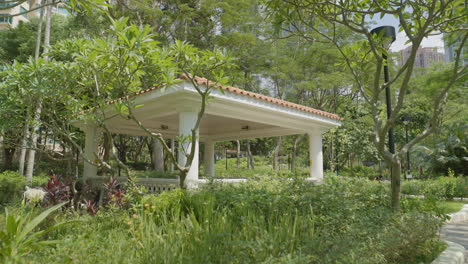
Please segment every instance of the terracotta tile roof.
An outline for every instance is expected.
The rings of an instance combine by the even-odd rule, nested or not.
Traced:
[[[290,102],[275,98],[252,92],[229,86],[218,85],[218,87],[228,92],[248,96],[262,100],[287,107],[300,110],[306,112],[312,113],[332,119],[339,120],[343,120],[342,118],[335,114],[330,113],[305,106]],[[213,85],[214,83],[205,78],[200,77],[196,76],[194,80],[201,85]],[[187,76],[182,76],[181,79],[189,80]]]
[[[261,100],[276,104],[287,107],[314,114],[341,121],[344,119],[335,114],[330,113],[309,107],[279,99],[252,92],[229,86],[224,86],[218,84],[217,87],[225,91],[236,94],[252,97]],[[200,85],[214,85],[214,83],[208,79],[196,76],[194,79],[195,82]],[[164,83],[162,85],[143,90],[136,93],[131,96],[136,96],[142,94],[152,91],[164,86]],[[189,77],[182,75],[180,79],[189,81]],[[111,104],[122,99],[122,98],[114,100],[110,101],[107,104]]]

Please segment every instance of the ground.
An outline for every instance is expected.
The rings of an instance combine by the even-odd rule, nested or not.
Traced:
[[[454,224],[447,224],[443,226],[441,234],[441,237],[449,241],[457,243],[465,247],[465,263],[468,263],[468,221],[463,222]]]

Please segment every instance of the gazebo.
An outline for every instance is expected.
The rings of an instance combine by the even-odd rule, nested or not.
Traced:
[[[308,180],[320,181],[323,177],[322,133],[340,125],[342,120],[338,115],[233,87],[218,85],[217,89],[213,87],[200,125],[195,150],[199,151],[199,141],[204,145],[205,177],[214,177],[214,151],[216,142],[243,139],[282,136],[307,133],[309,137],[310,173]],[[180,135],[189,135],[196,122],[201,103],[201,97],[192,84],[187,78],[183,78],[178,83],[162,87],[156,87],[141,91],[135,94],[132,99],[136,105],[143,105],[133,110],[134,115],[149,130],[162,133],[165,138],[172,139]],[[110,118],[104,123],[111,133],[139,136],[147,136],[146,132],[141,129],[134,121],[115,114],[115,109],[110,105],[115,102],[109,102],[109,108],[104,111]],[[87,159],[94,160],[97,152],[97,141],[99,130],[97,126],[90,123],[83,122],[76,125],[84,131],[86,136],[84,154]],[[195,186],[200,182],[199,175],[199,155],[195,155],[186,179],[188,185]],[[97,167],[84,161],[84,178],[94,178],[97,174]],[[207,87],[208,79],[195,77],[196,83],[201,87]],[[178,154],[178,162],[184,164],[186,160],[185,155]]]

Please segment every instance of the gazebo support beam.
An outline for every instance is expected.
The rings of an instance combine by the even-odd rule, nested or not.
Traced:
[[[98,142],[97,144],[98,136],[98,127],[92,124],[87,124],[84,128],[85,137],[85,141],[84,156],[88,161],[96,161],[96,156],[98,152]],[[84,161],[84,165],[83,176],[84,179],[91,177],[97,176],[97,166],[93,165],[86,161]]]
[[[179,135],[183,138],[188,136],[192,134],[192,130],[196,125],[198,113],[194,110],[184,109],[179,112]],[[199,168],[199,141],[198,136],[199,132],[197,128],[196,132],[197,136],[195,140],[195,154],[192,161],[191,165],[186,177],[185,182],[187,188],[195,188],[197,187],[199,175],[198,176]],[[191,140],[187,140],[181,143],[182,148],[179,150],[178,161],[180,165],[185,166],[187,161],[187,156],[185,155],[190,153],[192,143]]]
[[[310,172],[310,176],[309,180],[317,181],[321,181],[323,178],[323,161],[322,142],[322,138],[321,134],[311,133],[309,133],[309,160]]]
[[[212,140],[208,140],[204,142],[205,146],[204,160],[205,166],[205,177],[214,177],[215,175],[215,162],[214,158],[215,142],[211,141]]]

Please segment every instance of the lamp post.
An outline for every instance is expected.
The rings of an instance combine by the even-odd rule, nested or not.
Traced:
[[[394,26],[382,26],[370,30],[371,34],[377,35],[389,41],[384,41],[385,48],[389,49],[390,45],[396,40],[396,32]],[[391,86],[387,85],[385,90],[386,96],[387,115],[387,119],[390,119],[391,114],[392,110],[391,103],[391,94],[390,87]],[[395,143],[393,131],[393,127],[390,127],[388,132],[389,144],[389,149],[392,154],[395,154]],[[389,83],[389,75],[388,71],[387,54],[382,54],[384,61],[384,77],[385,83]]]
[[[411,120],[412,119],[408,116],[403,116],[402,120],[404,124],[405,128],[406,138],[406,145],[409,141],[408,128],[409,123]],[[410,156],[409,149],[406,154],[407,156],[407,178],[408,178],[412,177],[408,175],[411,175],[410,170]]]

